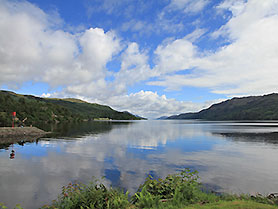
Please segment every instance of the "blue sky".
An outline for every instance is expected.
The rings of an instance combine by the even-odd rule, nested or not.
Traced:
[[[127,111],[150,118],[200,110],[212,104],[235,96],[258,95],[277,92],[278,60],[278,0],[263,0],[163,0],[159,1],[147,0],[136,1],[132,0],[28,0],[0,0],[0,88],[21,93],[49,97],[73,97],[108,105],[118,110]]]

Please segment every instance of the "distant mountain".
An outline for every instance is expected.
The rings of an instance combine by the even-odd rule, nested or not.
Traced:
[[[259,96],[252,96],[239,98],[235,98],[216,104],[215,104],[208,108],[195,113],[185,113],[178,115],[174,115],[167,118],[168,119],[193,119],[216,120],[278,120],[278,94],[274,93],[269,95]]]
[[[10,126],[12,119],[11,113],[16,111],[16,120],[18,120],[18,123],[26,118],[25,123],[27,125],[39,123],[54,123],[76,121],[82,121],[98,119],[132,120],[144,119],[127,112],[120,112],[115,110],[108,106],[101,105],[94,103],[90,103],[77,99],[69,98],[65,99],[43,98],[30,95],[23,95],[17,94],[13,92],[7,91],[0,91],[0,126]]]
[[[168,116],[162,116],[158,118],[156,119],[158,120],[163,120],[168,119]]]
[[[133,115],[143,120],[147,120],[148,119],[135,114],[133,114],[127,111],[124,111],[124,113],[132,114]]]

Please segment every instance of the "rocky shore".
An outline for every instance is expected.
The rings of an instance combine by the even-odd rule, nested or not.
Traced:
[[[0,127],[0,141],[1,139],[1,138],[14,137],[31,136],[42,136],[48,133],[38,128],[34,127],[13,127],[15,128],[9,127]]]

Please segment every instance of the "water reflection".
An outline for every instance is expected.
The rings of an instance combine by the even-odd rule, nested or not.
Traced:
[[[13,146],[12,144],[12,149],[10,155],[10,159],[14,159],[15,157],[15,149],[14,151]]]
[[[7,149],[14,144],[18,144],[19,145],[24,146],[25,143],[30,143],[31,141],[31,143],[35,142],[37,143],[39,139],[38,137],[26,137],[28,138],[20,137],[18,138],[16,137],[12,138],[0,138],[0,150],[3,149]]]
[[[95,134],[104,133],[108,132],[112,130],[112,126],[116,127],[117,126],[126,126],[132,123],[132,121],[120,121],[116,122],[108,121],[98,121],[96,122],[75,123],[62,124],[50,125],[48,125],[40,124],[40,128],[46,131],[49,131],[53,133],[48,136],[51,137],[61,137],[65,138],[67,137],[76,138],[83,137],[86,135],[90,135]]]
[[[0,190],[6,192],[0,192],[0,200],[4,202],[10,207],[18,203],[27,208],[37,208],[57,197],[63,185],[75,180],[87,183],[94,176],[98,178],[105,176],[104,184],[125,188],[133,193],[149,174],[158,177],[164,177],[168,174],[187,167],[197,169],[204,184],[220,192],[226,191],[239,193],[244,192],[250,193],[255,192],[267,193],[274,192],[278,185],[277,179],[278,173],[276,166],[278,162],[276,124],[238,123],[217,123],[189,121],[151,121],[127,122],[110,122],[95,122],[80,124],[70,124],[64,127],[60,126],[53,128],[53,134],[47,138],[41,138],[35,142],[30,141],[22,146],[18,144],[10,145],[4,149],[0,149]],[[13,161],[9,159],[12,149],[17,154]]]
[[[276,145],[278,144],[278,132],[274,132],[272,133],[215,133],[213,134],[219,135],[234,141],[244,142],[257,143],[264,143]],[[274,146],[273,148],[275,148]]]

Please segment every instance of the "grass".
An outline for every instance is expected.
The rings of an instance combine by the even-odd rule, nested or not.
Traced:
[[[204,205],[196,204],[187,207],[185,208],[192,209],[219,209],[223,208],[228,209],[277,209],[278,207],[274,205],[265,204],[252,201],[248,200],[235,200],[231,201],[221,201],[213,203],[209,203]]]
[[[229,209],[240,208],[252,209],[261,208],[278,208],[278,200],[276,199],[271,200],[262,196],[256,196],[242,195],[238,196],[234,195],[216,195],[213,193],[204,192],[200,183],[197,171],[193,171],[186,169],[177,174],[168,175],[165,179],[153,179],[150,175],[145,181],[134,195],[129,196],[127,191],[125,194],[123,191],[111,188],[107,188],[102,184],[97,181],[93,181],[89,185],[77,184],[70,184],[62,189],[61,195],[50,205],[43,206],[44,208],[53,209],[57,208],[62,209],[72,209],[81,208],[79,209],[104,208],[112,209],[121,208],[133,209],[146,208],[160,209],[175,208],[225,208]]]
[[[153,179],[150,175],[146,180],[138,189],[138,190],[134,195],[130,196],[128,192],[124,192],[120,190],[112,188],[107,188],[96,179],[87,185],[76,183],[71,183],[63,187],[61,193],[56,200],[53,201],[51,205],[46,205],[41,208],[48,209],[91,209],[95,208],[99,209],[103,208],[112,209],[137,209],[142,208],[165,209],[188,208],[192,209],[197,208],[205,209],[207,208],[244,209],[267,209],[278,208],[278,198],[268,198],[260,195],[256,196],[244,195],[230,195],[226,194],[220,195],[203,191],[202,186],[199,182],[198,172],[186,169],[177,174],[168,175],[165,179]]]

